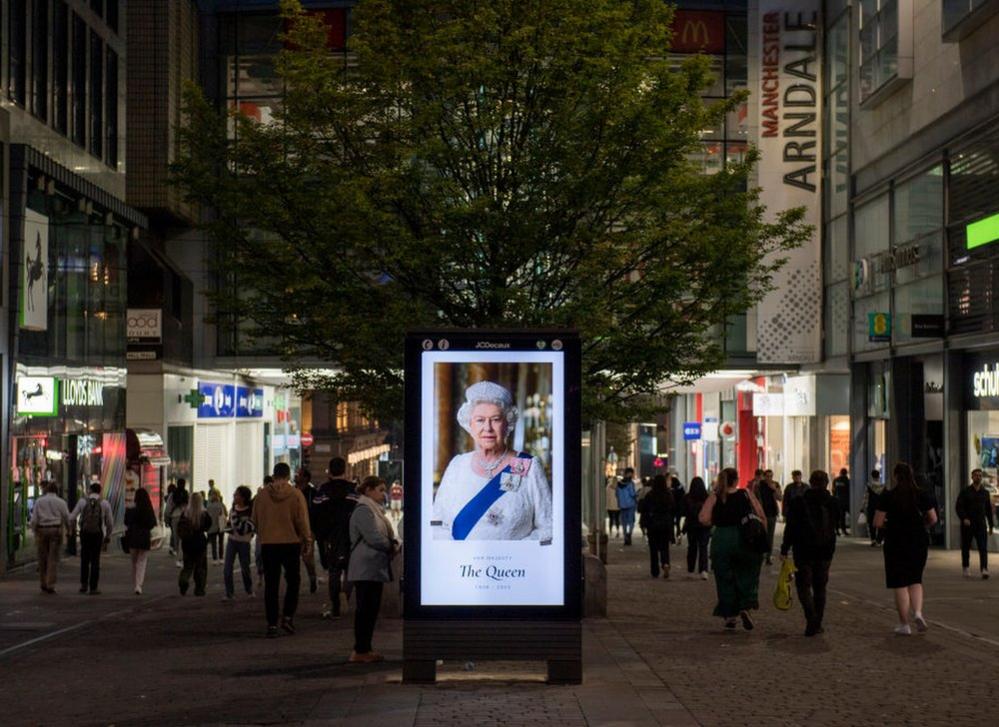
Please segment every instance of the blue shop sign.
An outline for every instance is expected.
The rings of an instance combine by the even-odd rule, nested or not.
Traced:
[[[683,426],[683,434],[686,441],[701,440],[701,422],[685,422]]]
[[[263,404],[264,400],[263,389],[238,386],[236,389],[236,414],[237,418],[259,418],[263,416]]]
[[[198,408],[198,418],[231,418],[236,411],[235,388],[232,384],[222,384],[207,382],[198,382],[198,391],[201,398]]]

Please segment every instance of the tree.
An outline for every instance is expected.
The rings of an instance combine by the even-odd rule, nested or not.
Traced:
[[[333,390],[384,418],[401,409],[402,341],[405,330],[422,326],[491,327],[564,326],[579,328],[584,342],[584,406],[589,415],[620,420],[653,406],[663,381],[689,381],[722,362],[719,327],[761,298],[785,252],[808,234],[799,210],[784,211],[768,223],[749,182],[755,154],[715,175],[699,174],[687,157],[700,145],[701,134],[746,100],[744,95],[707,105],[699,96],[711,81],[707,58],[692,57],[678,67],[668,59],[673,8],[656,0],[547,0],[537,3],[495,0],[364,0],[355,7],[349,54],[332,53],[325,47],[326,29],[294,1],[285,0],[286,46],[275,62],[285,90],[282,110],[266,125],[234,112],[220,113],[195,89],[189,90],[176,177],[190,198],[213,212],[206,225],[216,243],[218,272],[231,283],[214,296],[220,314],[236,313],[257,336],[268,337],[292,367],[317,359],[336,366],[329,375],[302,374],[302,384]]]

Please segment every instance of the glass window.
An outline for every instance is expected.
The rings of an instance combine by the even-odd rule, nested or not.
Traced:
[[[825,313],[825,354],[828,357],[844,355],[848,352],[849,312],[850,306],[849,285],[846,281],[826,288]]]
[[[987,4],[990,0],[942,0],[942,26],[943,34],[946,34],[969,17],[975,11]]]
[[[103,154],[104,122],[104,108],[103,75],[104,64],[103,55],[103,42],[100,37],[95,31],[90,31],[90,119],[91,123],[89,140],[90,144],[90,152],[96,157],[101,158]]]
[[[829,222],[825,227],[825,237],[824,246],[825,254],[824,269],[827,283],[832,283],[849,280],[849,258],[848,219],[847,215],[841,215]]]
[[[944,300],[943,279],[940,274],[905,285],[896,286],[894,290],[895,311],[892,335],[896,344],[924,340],[924,338],[914,338],[912,334],[912,324],[913,316],[924,315],[944,315]]]
[[[941,272],[943,268],[943,243],[944,237],[942,229],[904,243],[896,247],[896,251],[903,252],[896,255],[898,267],[895,272],[895,285],[905,284],[923,277]],[[911,262],[913,254],[918,258],[916,262]]]
[[[855,260],[889,250],[890,245],[889,216],[889,199],[887,194],[883,194],[856,208],[854,218]]]
[[[106,97],[106,162],[113,168],[117,168],[118,158],[118,135],[119,131],[118,122],[118,58],[116,53],[108,47],[106,62],[107,66],[106,77],[107,90]]]
[[[14,102],[23,106],[26,100],[27,30],[26,4],[25,0],[12,0],[9,4],[9,23],[8,92],[9,96]]]
[[[894,218],[896,243],[900,244],[920,236],[940,229],[943,225],[943,171],[941,166],[937,166],[924,173],[897,186],[895,190]]]
[[[827,214],[834,216],[847,212],[849,193],[849,150],[844,148],[825,161],[826,171],[825,183],[823,191],[826,198],[826,206]]]
[[[825,68],[826,74],[826,88],[831,89],[846,81],[848,69],[848,14],[844,13],[831,27],[826,36],[826,64]]]
[[[64,135],[68,133],[68,97],[69,49],[68,10],[65,0],[56,0],[53,6],[53,93],[54,98],[53,123],[56,130]]]
[[[868,98],[897,75],[898,65],[898,0],[860,0],[860,26],[859,30],[860,52],[860,93],[862,102]]]
[[[33,91],[32,111],[34,115],[46,123],[48,119],[48,65],[49,59],[48,2],[35,2],[33,6],[33,22],[32,45],[33,61],[32,65]]]
[[[890,292],[886,291],[874,295],[856,299],[854,303],[854,319],[853,352],[861,352],[884,348],[889,345],[889,341],[870,341],[870,314],[888,314],[890,319]]]
[[[694,171],[704,174],[714,174],[720,171],[723,167],[723,162],[724,144],[719,141],[703,142],[697,150],[687,154],[687,158],[694,166]]]
[[[87,27],[83,20],[74,13],[73,18],[73,47],[72,54],[73,70],[72,75],[73,81],[72,96],[73,118],[73,128],[72,137],[74,142],[82,147],[86,145],[87,121],[86,109],[87,57]]]

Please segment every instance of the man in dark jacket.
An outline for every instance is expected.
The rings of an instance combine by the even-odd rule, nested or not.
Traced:
[[[773,543],[778,514],[780,510],[780,502],[782,495],[779,485],[774,481],[772,469],[761,473],[758,469],[754,479],[753,493],[759,501],[767,518],[767,524],[768,550],[766,554],[766,561],[768,565],[772,564],[772,555]]]
[[[850,511],[850,481],[847,468],[842,468],[839,473],[838,477],[833,480],[833,492],[839,506],[840,512],[840,520],[837,525],[838,534],[847,535],[848,525],[848,519]]]
[[[990,536],[994,529],[994,517],[989,492],[982,486],[983,470],[975,468],[971,473],[972,481],[971,485],[961,490],[958,496],[956,504],[957,515],[961,522],[960,528],[962,564],[964,576],[970,577],[970,549],[972,537],[976,542],[979,553],[980,570],[982,579],[988,579],[988,539],[986,529]]]
[[[836,544],[836,527],[839,515],[838,503],[828,492],[829,478],[827,473],[818,469],[811,474],[807,491],[789,504],[781,552],[782,558],[792,551],[797,572],[795,576],[796,590],[806,618],[805,636],[811,637],[823,631],[822,623],[826,601],[826,591],[830,567]]]
[[[784,489],[781,511],[785,518],[787,517],[787,511],[790,504],[793,499],[802,495],[808,490],[808,486],[802,480],[802,473],[799,469],[792,471],[792,482],[787,484]]]
[[[652,482],[651,488],[639,505],[639,510],[646,524],[647,540],[650,553],[650,570],[652,578],[658,578],[661,570],[664,578],[669,578],[670,562],[669,545],[673,538],[674,514],[676,510],[674,496],[669,486],[665,475],[656,475]]]
[[[330,460],[328,468],[329,479],[319,487],[313,499],[314,524],[317,540],[326,550],[325,560],[328,573],[330,604],[323,609],[323,618],[340,617],[342,581],[347,569],[350,552],[349,531],[350,518],[356,503],[356,485],[346,478],[346,460],[337,456]]]

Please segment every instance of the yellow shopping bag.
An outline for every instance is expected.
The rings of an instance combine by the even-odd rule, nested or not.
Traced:
[[[792,604],[792,599],[791,586],[793,575],[796,570],[792,557],[787,557],[782,562],[773,596],[773,602],[775,607],[780,610],[785,611],[790,609]]]

